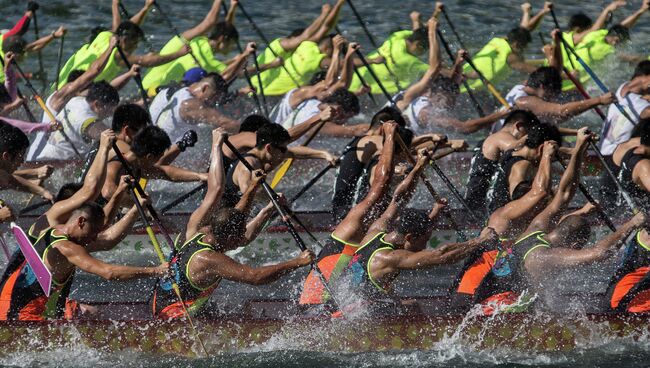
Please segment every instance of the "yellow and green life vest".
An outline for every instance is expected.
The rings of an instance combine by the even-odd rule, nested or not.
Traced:
[[[91,64],[109,48],[110,40],[113,35],[112,31],[105,31],[98,34],[92,43],[84,45],[74,54],[68,60],[64,65],[59,74],[59,88],[67,84],[67,80],[70,73],[75,70],[88,70]],[[118,53],[117,48],[112,51],[106,65],[102,71],[95,79],[95,81],[110,81],[118,76],[123,71],[124,67],[120,65],[116,58]]]
[[[298,87],[296,83],[302,86],[307,85],[315,73],[319,71],[321,62],[327,55],[321,52],[317,43],[312,41],[303,41],[300,45],[284,63],[284,68],[276,68],[275,70],[277,75],[268,84],[264,86],[265,95],[278,96],[286,94],[290,90]]]
[[[257,58],[258,65],[268,64],[274,61],[276,57],[275,55],[282,58],[286,63],[293,54],[293,51],[288,51],[284,50],[280,43],[280,37],[271,42]],[[276,68],[270,69],[260,73],[260,77],[265,90],[264,91],[265,95],[267,93],[266,89],[271,83],[274,80],[280,75],[282,67],[278,67]],[[251,77],[251,80],[253,85],[259,93],[259,82],[257,76]]]
[[[509,42],[504,38],[496,37],[489,41],[487,45],[476,54],[472,59],[478,70],[482,72],[486,79],[495,84],[505,79],[510,74],[511,70],[507,60],[512,51]],[[484,88],[483,83],[478,79],[468,81],[469,86],[474,90]],[[473,70],[467,63],[462,71],[466,74],[470,74]],[[460,92],[466,92],[466,88],[462,87]]]

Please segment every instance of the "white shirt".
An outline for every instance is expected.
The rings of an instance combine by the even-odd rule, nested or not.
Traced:
[[[183,102],[195,98],[187,87],[179,90],[172,96],[165,105],[155,104],[155,110],[153,102],[150,111],[154,124],[164,130],[169,136],[171,141],[175,142],[179,140],[187,130],[194,129],[195,125],[190,124],[183,120],[180,113],[180,108]],[[156,98],[161,95],[166,95],[162,90]],[[162,98],[167,99],[164,96]]]
[[[296,87],[285,94],[281,101],[273,108],[270,114],[270,119],[274,122],[280,124],[284,123],[288,117],[294,110],[290,103],[291,96],[297,89]]]
[[[38,147],[44,145],[47,141],[50,135],[50,132],[44,132],[40,131],[36,133],[36,134],[30,146],[28,151],[26,161],[35,161],[36,152],[39,150]],[[46,99],[45,103],[47,108],[56,116],[60,112],[52,108],[51,103],[52,94]],[[41,120],[42,123],[50,122],[49,116],[44,112],[43,112]]]
[[[516,101],[521,98],[531,96],[524,91],[526,86],[521,84],[513,87],[506,96],[505,99],[512,108],[516,105]],[[505,119],[501,119],[493,124],[491,131],[491,133],[495,133],[502,129],[505,123]]]
[[[285,129],[289,129],[304,122],[320,113],[319,107],[322,102],[320,100],[313,98],[302,102],[285,120],[283,120],[282,124]]]
[[[608,110],[606,121],[601,132],[602,142],[600,146],[602,155],[612,155],[616,147],[620,144],[630,139],[631,134],[634,126],[618,109],[615,105],[611,105]],[[625,96],[621,95],[622,88],[628,84],[625,83],[616,90],[616,97],[619,103],[636,124],[640,121],[640,117],[644,110],[650,108],[650,102],[642,98],[642,96],[634,93],[629,93]]]
[[[56,115],[56,119],[62,123],[63,130],[82,156],[86,155],[92,147],[90,139],[85,135],[85,131],[98,120],[98,115],[92,110],[85,97],[79,96],[71,99],[60,112]],[[46,160],[65,160],[77,158],[72,146],[66,141],[61,133],[58,131],[48,135],[46,142],[41,141],[39,145],[34,143],[33,152],[30,148],[31,160],[35,161]]]

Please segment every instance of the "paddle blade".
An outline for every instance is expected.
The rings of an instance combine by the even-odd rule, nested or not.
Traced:
[[[281,180],[286,174],[286,173],[292,165],[293,160],[294,159],[290,158],[286,160],[285,160],[283,164],[279,167],[271,183],[271,187],[274,189]]]
[[[44,293],[49,298],[51,288],[52,276],[51,272],[47,268],[43,261],[33,246],[25,233],[19,226],[12,222],[11,224],[11,228],[15,238],[25,259],[31,268],[44,292]]]

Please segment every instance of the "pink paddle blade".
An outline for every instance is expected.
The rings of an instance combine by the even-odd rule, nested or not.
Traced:
[[[26,234],[19,226],[12,222],[11,224],[11,228],[22,253],[35,275],[46,296],[49,297],[50,293],[52,279],[52,275],[33,246]]]

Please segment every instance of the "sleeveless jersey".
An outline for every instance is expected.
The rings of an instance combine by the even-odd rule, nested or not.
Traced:
[[[284,63],[284,68],[280,67],[275,69],[278,73],[276,77],[272,79],[264,89],[265,94],[269,96],[280,96],[297,87],[296,82],[301,86],[307,85],[314,74],[320,70],[320,62],[328,55],[321,53],[317,43],[312,41],[304,41]]]
[[[112,31],[103,31],[97,35],[95,39],[91,43],[77,51],[64,65],[59,75],[59,88],[67,84],[69,74],[75,70],[88,70],[91,64],[108,49],[110,40],[113,35]],[[110,55],[106,65],[102,71],[95,79],[95,81],[110,81],[118,76],[124,68],[119,64],[115,57],[120,58],[116,47]]]
[[[372,275],[370,268],[373,259],[378,252],[385,250],[395,250],[394,245],[385,241],[384,239],[386,232],[380,232],[372,239],[357,249],[344,272],[345,276],[350,278],[350,281],[355,290],[360,292],[366,298],[372,300],[385,299],[392,289],[390,282],[379,283]]]
[[[293,55],[293,51],[287,51],[283,49],[280,43],[281,38],[277,38],[270,43],[258,57],[257,61],[259,65],[268,64],[275,60],[276,55],[286,61]],[[268,85],[280,75],[282,67],[279,67],[267,70],[259,74],[266,95]],[[250,79],[254,87],[260,94],[259,81],[256,75]]]
[[[181,116],[180,109],[183,102],[195,98],[190,92],[188,87],[177,90],[162,108],[161,107],[166,98],[165,94],[161,93],[157,95],[150,109],[153,123],[165,131],[169,136],[171,141],[175,142],[179,140],[187,130],[195,129],[195,125],[187,123]],[[160,101],[156,102],[160,97]]]
[[[483,155],[482,148],[483,141],[481,141],[475,149],[475,153],[471,160],[468,182],[466,186],[465,200],[482,211],[485,211],[487,200],[487,194],[490,187],[490,183],[498,168],[498,161],[493,161],[487,158]]]
[[[646,312],[650,311],[647,307],[642,310],[635,310],[637,297],[643,297],[643,294],[647,294],[650,289],[650,245],[643,243],[640,238],[640,232],[636,232],[638,233],[630,240],[625,248],[624,255],[618,268],[610,280],[606,294],[606,299],[608,307],[619,312],[631,311],[632,312]]]
[[[650,210],[650,193],[638,185],[633,180],[633,172],[636,165],[643,160],[649,159],[647,157],[633,153],[635,152],[633,148],[626,152],[621,161],[620,172],[619,170],[618,178],[623,188],[632,198],[634,202],[638,204],[643,211],[647,211]]]
[[[518,156],[514,156],[514,149],[504,152],[501,158],[495,175],[493,179],[491,189],[488,191],[489,207],[490,212],[493,212],[514,199],[511,196],[509,179],[513,166],[518,162],[526,160],[522,157]],[[524,182],[517,184],[519,185],[524,183]]]
[[[510,74],[511,70],[507,60],[512,51],[509,42],[504,38],[496,37],[489,41],[486,46],[473,56],[473,60],[478,70],[482,72],[486,79],[495,84],[505,79]],[[467,81],[470,88],[474,90],[484,88],[483,84],[479,79]],[[469,65],[465,65],[463,73],[468,74],[473,71]],[[463,85],[460,92],[467,92]]]

